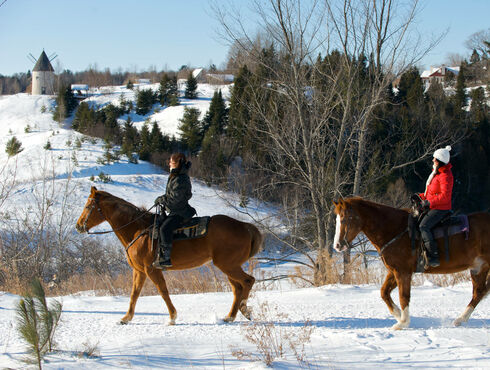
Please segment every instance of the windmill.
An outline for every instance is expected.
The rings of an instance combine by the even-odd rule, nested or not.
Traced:
[[[55,52],[49,57],[47,56],[44,50],[43,50],[39,58],[37,60],[30,52],[27,56],[35,65],[32,71],[32,95],[45,95],[43,94],[54,95],[54,70],[51,63],[57,56]]]

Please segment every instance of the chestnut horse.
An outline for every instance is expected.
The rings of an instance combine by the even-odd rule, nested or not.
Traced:
[[[407,227],[409,211],[371,202],[357,197],[338,200],[334,204],[337,217],[336,230],[333,247],[338,251],[344,251],[348,249],[353,239],[362,231],[378,251],[388,271],[387,275],[381,289],[381,296],[398,322],[391,328],[402,329],[410,326],[409,307],[412,274],[416,271],[417,256],[413,253]],[[442,258],[438,267],[431,267],[425,272],[432,274],[448,274],[470,269],[473,286],[473,293],[472,298],[463,314],[454,321],[454,325],[458,326],[467,321],[482,298],[489,292],[490,284],[490,214],[482,212],[468,215],[470,227],[468,241],[463,233],[450,236],[450,259]],[[391,291],[398,286],[401,309],[392,301]],[[445,255],[443,237],[437,241],[441,258]]]
[[[154,283],[167,306],[170,319],[168,324],[173,325],[177,316],[176,310],[170,299],[165,280],[162,271],[151,267],[157,252],[157,247],[152,246],[150,233],[145,231],[152,225],[155,215],[111,194],[92,187],[89,197],[76,225],[77,232],[83,233],[100,224],[107,221],[125,248],[128,263],[133,269],[133,280],[129,308],[125,316],[121,319],[120,324],[127,324],[134,316],[136,302],[147,277]],[[247,300],[255,279],[243,271],[241,265],[258,252],[263,242],[263,237],[257,228],[252,224],[239,221],[224,215],[214,215],[209,221],[207,234],[203,238],[175,241],[171,254],[172,267],[166,270],[178,270],[194,268],[211,261],[228,277],[234,295],[234,299],[230,312],[223,321],[232,322],[235,318],[239,309],[248,320],[251,315],[250,311],[247,307]]]

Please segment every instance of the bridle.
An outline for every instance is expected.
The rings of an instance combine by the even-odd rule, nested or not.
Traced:
[[[142,213],[142,215],[132,220],[126,224],[116,229],[94,232],[90,232],[87,228],[87,224],[91,214],[96,207],[97,210],[104,220],[107,220],[98,204],[98,201],[96,197],[89,197],[88,200],[92,202],[85,207],[85,208],[89,209],[88,215],[85,218],[83,225],[83,230],[85,230],[87,234],[94,235],[113,233],[119,231],[138,220],[144,217],[146,213]],[[147,210],[148,212],[156,206],[155,204]]]
[[[409,231],[408,227],[394,237],[389,241],[380,247],[379,254],[382,258],[383,253],[386,249],[387,248],[400,239],[405,233]],[[344,236],[341,241],[347,245],[349,249],[353,249],[352,248],[349,242],[347,241],[346,236],[348,233],[349,223],[346,223],[345,229]],[[352,219],[352,216],[348,217]]]

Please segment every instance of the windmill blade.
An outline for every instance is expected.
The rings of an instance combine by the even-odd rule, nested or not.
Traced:
[[[58,55],[56,53],[52,53],[48,58],[50,62],[52,61],[56,58],[57,58]]]
[[[36,63],[36,58],[31,54],[33,53],[29,53],[27,56],[27,57],[31,62]]]

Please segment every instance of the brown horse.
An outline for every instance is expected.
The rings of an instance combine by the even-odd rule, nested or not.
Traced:
[[[376,248],[388,270],[384,283],[381,289],[381,296],[398,322],[394,325],[392,329],[402,329],[408,327],[410,322],[409,309],[411,282],[412,274],[416,271],[417,257],[413,254],[407,226],[409,211],[394,208],[355,197],[356,198],[341,199],[334,203],[337,217],[336,230],[333,247],[338,251],[344,251],[349,248],[353,239],[362,231]],[[450,258],[449,263],[442,257],[440,266],[429,268],[426,273],[443,274],[453,273],[469,269],[473,285],[473,292],[472,299],[463,314],[454,321],[454,325],[458,326],[467,321],[482,298],[489,292],[490,284],[490,213],[475,213],[468,216],[470,228],[468,240],[465,240],[465,234],[457,234],[450,237]],[[398,286],[401,309],[391,299],[391,291]],[[438,242],[440,256],[445,256],[443,237]]]
[[[215,215],[210,218],[208,232],[204,237],[190,240],[175,241],[171,254],[172,267],[167,270],[178,270],[194,268],[212,260],[214,265],[226,274],[232,287],[234,299],[230,312],[223,321],[232,322],[235,318],[239,309],[248,320],[251,314],[247,306],[247,300],[255,279],[243,271],[241,265],[258,252],[263,242],[263,237],[257,228],[252,224],[239,221],[224,215]],[[139,208],[124,200],[105,192],[92,187],[84,209],[76,225],[77,232],[83,233],[100,224],[107,221],[125,248],[128,262],[133,269],[133,281],[128,312],[120,321],[121,325],[128,323],[134,316],[136,302],[147,277],[154,283],[167,306],[170,318],[169,324],[174,324],[177,316],[176,309],[171,302],[162,270],[153,268],[152,263],[158,249],[152,246],[150,234],[144,231],[152,224],[155,215]]]

